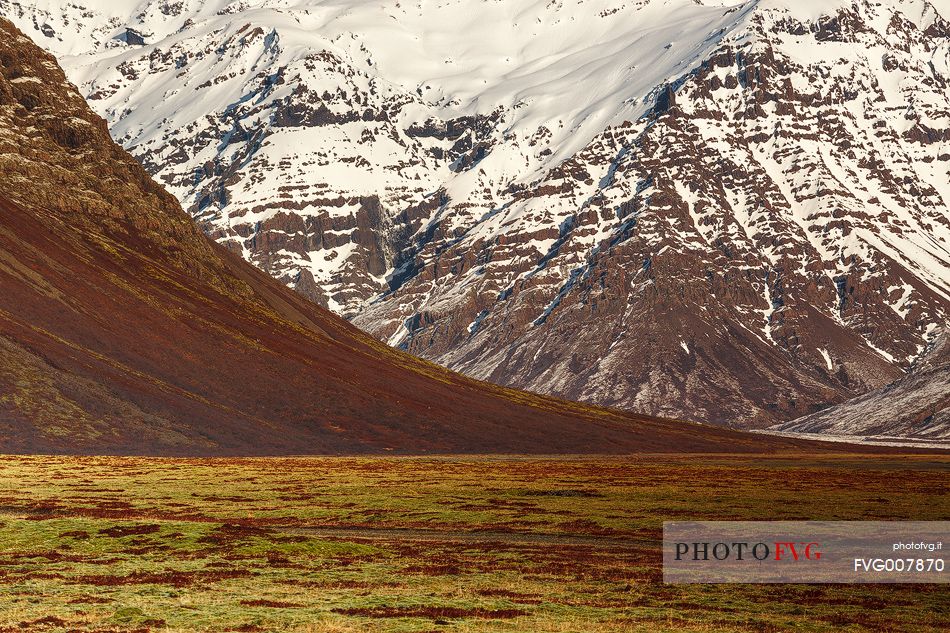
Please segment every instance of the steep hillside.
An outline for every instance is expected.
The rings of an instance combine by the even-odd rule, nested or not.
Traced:
[[[817,413],[770,428],[777,432],[812,434],[822,436],[848,436],[884,441],[900,438],[920,441],[937,440],[950,440],[950,335],[941,335],[908,373],[893,383]]]
[[[682,450],[767,450],[797,444],[758,440],[739,434],[690,424],[640,417],[536,396],[479,383],[383,345],[331,313],[317,307],[207,239],[167,193],[150,179],[139,164],[110,140],[105,122],[92,113],[51,57],[0,18],[0,380],[0,451],[85,453],[232,454],[395,452],[610,452]]]
[[[950,28],[945,4],[920,0],[754,0],[729,6],[721,0],[547,2],[297,0],[81,1],[0,0],[0,9],[56,53],[120,141],[227,247],[306,296],[346,316],[382,340],[472,376],[508,385],[646,412],[740,426],[761,426],[804,415],[897,379],[946,321],[950,305]]]

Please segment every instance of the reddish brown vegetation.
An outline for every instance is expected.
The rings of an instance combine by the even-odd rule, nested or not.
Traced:
[[[256,575],[256,572],[240,570],[230,570],[226,571],[173,571],[161,573],[134,572],[125,576],[103,575],[85,575],[76,577],[75,583],[102,586],[113,586],[147,584],[156,584],[182,587],[236,578],[244,578]]]
[[[421,574],[427,576],[433,576],[456,575],[463,573],[463,569],[460,566],[452,564],[428,564],[426,565],[411,565],[404,568],[402,573],[409,574]]]
[[[82,540],[88,539],[90,536],[87,531],[81,530],[74,530],[60,533],[59,536],[61,538],[70,538]]]
[[[62,628],[67,626],[67,622],[59,617],[51,616],[48,616],[30,621],[24,621],[19,624],[20,628],[26,630],[31,630],[49,628]]]
[[[119,538],[134,535],[142,535],[153,534],[160,531],[161,527],[155,524],[138,524],[140,525],[120,526],[100,530],[99,534],[115,538]]]
[[[273,535],[273,531],[268,529],[247,524],[227,523],[215,529],[210,533],[197,541],[202,544],[217,546],[228,546],[234,543],[256,537],[268,537]]]
[[[470,618],[493,619],[509,619],[529,615],[526,611],[515,609],[493,609],[426,606],[400,607],[381,606],[383,607],[363,608],[333,609],[334,612],[346,615],[376,618],[399,618],[414,617],[435,619],[440,618]]]
[[[303,605],[288,602],[263,599],[257,599],[253,600],[241,600],[240,604],[244,606],[255,607],[286,608],[299,608]]]

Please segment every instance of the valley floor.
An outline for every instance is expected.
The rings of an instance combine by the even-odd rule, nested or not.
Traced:
[[[950,630],[950,588],[944,585],[663,585],[658,547],[663,519],[911,519],[950,520],[950,456],[665,456],[538,458],[498,457],[190,459],[0,456],[0,630],[141,631],[509,631],[513,632],[722,631]]]

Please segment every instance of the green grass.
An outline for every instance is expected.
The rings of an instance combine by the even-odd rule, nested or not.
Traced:
[[[0,457],[0,632],[26,629],[48,631],[512,631],[851,631],[874,630],[938,631],[950,629],[950,591],[939,585],[662,585],[658,553],[663,519],[949,519],[948,457],[754,457],[639,456],[628,458],[407,458],[191,459]]]

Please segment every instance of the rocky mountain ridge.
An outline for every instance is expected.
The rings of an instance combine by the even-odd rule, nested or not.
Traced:
[[[481,379],[629,409],[739,426],[758,426],[798,417],[896,379],[946,322],[950,302],[950,27],[942,4],[915,0],[868,1],[636,2],[326,2],[322,1],[54,2],[0,0],[0,9],[56,54],[119,139],[221,243],[310,298],[339,312],[384,341]]]
[[[925,446],[929,442],[950,444],[950,335],[944,333],[935,339],[918,361],[914,363],[907,374],[893,383],[814,414],[773,427],[769,430],[778,433],[818,437],[842,437],[867,442],[913,441]]]
[[[153,181],[135,159],[112,141],[104,121],[93,113],[50,55],[43,52],[6,20],[0,18],[0,451],[7,453],[194,455],[348,454],[369,453],[622,453],[642,451],[725,451],[801,449],[810,445],[592,407],[481,383],[389,347],[275,281],[203,235],[174,198]]]

